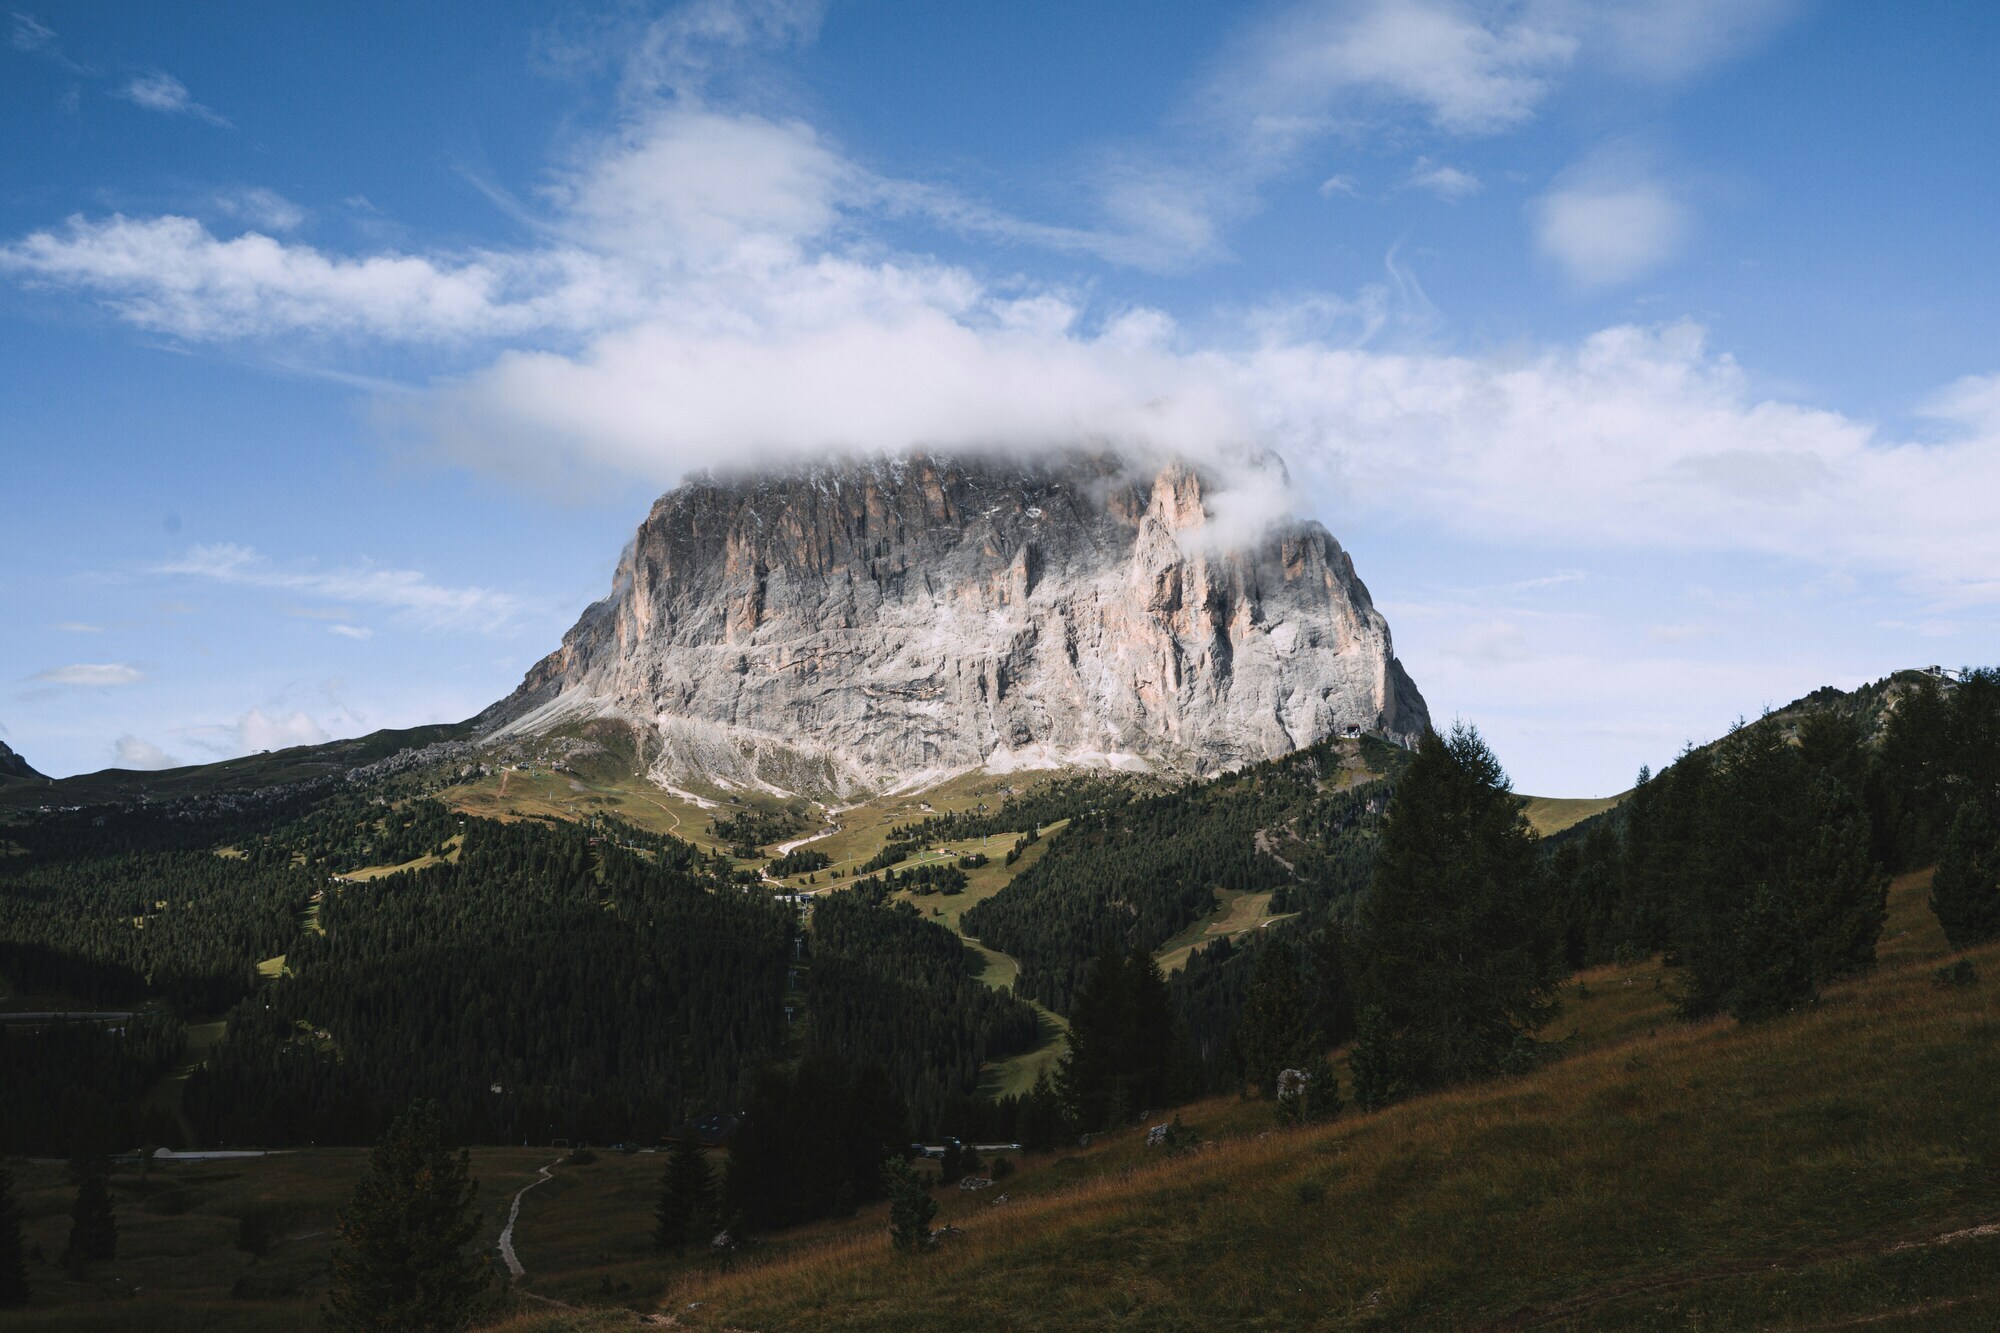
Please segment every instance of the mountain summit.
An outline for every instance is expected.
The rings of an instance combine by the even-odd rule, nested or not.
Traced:
[[[43,780],[43,776],[35,770],[19,755],[3,742],[0,742],[0,782],[10,778],[37,780]]]
[[[933,780],[957,771],[1087,764],[1204,774],[1275,756],[1353,726],[1407,741],[1428,723],[1424,701],[1393,654],[1388,627],[1337,541],[1317,522],[1279,521],[1246,542],[1223,541],[1212,480],[1186,463],[1139,467],[1109,455],[1082,452],[1032,461],[917,455],[686,482],[657,501],[622,560],[610,596],[592,606],[513,694],[476,720],[490,736],[531,735],[600,717],[626,720],[639,733],[656,779],[840,796]]]

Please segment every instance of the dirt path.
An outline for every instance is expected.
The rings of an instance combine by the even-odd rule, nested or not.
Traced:
[[[546,1166],[539,1168],[539,1177],[517,1191],[513,1197],[506,1225],[498,1239],[499,1252],[513,1279],[517,1281],[524,1276],[525,1270],[518,1259],[513,1243],[513,1234],[524,1196],[530,1190],[552,1179],[552,1168],[561,1161],[560,1157]]]
[[[1294,864],[1278,854],[1272,845],[1271,830],[1259,829],[1254,833],[1253,844],[1256,850],[1270,857],[1281,865],[1290,873],[1297,873]]]

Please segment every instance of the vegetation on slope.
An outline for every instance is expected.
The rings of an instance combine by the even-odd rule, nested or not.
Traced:
[[[1967,956],[1983,979],[1971,987],[1942,987],[1934,977],[1945,945],[1923,911],[1924,879],[1901,881],[1891,949],[1879,973],[1832,986],[1817,1006],[1769,1024],[1681,1023],[1653,965],[1614,965],[1584,973],[1566,992],[1571,1057],[1528,1074],[1457,1089],[1316,1128],[1268,1133],[1269,1110],[1227,1098],[1185,1108],[1183,1121],[1214,1145],[1188,1155],[1146,1148],[1138,1130],[1027,1165],[1008,1182],[1009,1203],[949,1200],[941,1218],[963,1232],[917,1262],[891,1252],[881,1212],[820,1236],[817,1246],[728,1274],[692,1273],[669,1287],[664,1302],[689,1326],[888,1329],[1353,1327],[1802,1328],[1883,1315],[1882,1327],[1973,1327],[2000,1316],[2000,1233],[1958,1234],[2000,1220],[2000,1032],[2000,947]],[[513,1328],[552,1327],[532,1316]]]

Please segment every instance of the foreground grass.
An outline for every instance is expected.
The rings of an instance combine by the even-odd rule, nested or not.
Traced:
[[[1901,880],[1882,971],[1836,989],[1814,1010],[1762,1027],[1675,1024],[1647,966],[1585,975],[1587,994],[1565,1018],[1578,1053],[1533,1075],[1431,1097],[1308,1131],[1256,1132],[1265,1108],[1224,1101],[1189,1108],[1188,1120],[1215,1140],[1199,1152],[1164,1158],[1141,1147],[1136,1130],[1021,1173],[1005,1205],[955,1200],[947,1218],[965,1230],[937,1254],[913,1260],[889,1252],[877,1216],[765,1265],[682,1279],[668,1302],[684,1324],[766,1330],[818,1328],[1692,1328],[1993,1327],[2000,1308],[2000,1216],[2000,947],[1969,954],[1987,979],[1968,989],[1940,988],[1932,976],[1941,942],[1920,929],[1921,877]]]

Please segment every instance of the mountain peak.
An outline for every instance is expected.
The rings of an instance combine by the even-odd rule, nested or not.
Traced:
[[[1352,726],[1408,740],[1428,723],[1422,698],[1393,656],[1387,627],[1337,542],[1319,524],[1286,519],[1249,524],[1229,504],[1241,495],[1185,461],[1138,464],[1108,453],[1081,450],[1027,460],[923,454],[691,479],[656,502],[621,561],[611,595],[591,608],[513,694],[478,719],[489,734],[534,733],[593,717],[622,718],[648,739],[653,774],[665,781],[841,796],[973,770],[1084,764],[1204,773],[1269,758]]]
[[[15,779],[44,780],[44,776],[31,767],[23,758],[3,742],[0,742],[0,780]]]

